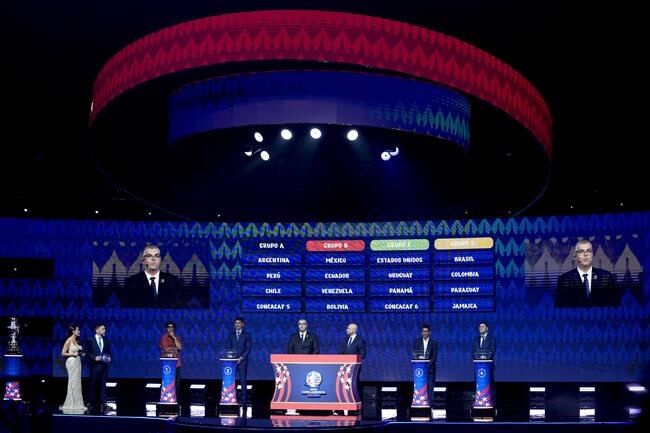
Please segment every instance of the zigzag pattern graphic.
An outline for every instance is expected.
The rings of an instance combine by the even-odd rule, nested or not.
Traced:
[[[444,113],[441,111],[434,112],[430,106],[421,108],[414,104],[407,108],[402,103],[394,106],[386,106],[373,111],[373,115],[379,116],[383,119],[395,121],[399,119],[404,126],[403,128],[408,130],[408,126],[414,125],[430,129],[434,131],[441,131],[449,133],[461,142],[468,142],[470,135],[470,126],[466,119],[459,116],[455,116],[450,112]]]
[[[442,84],[479,98],[503,110],[527,128],[541,142],[550,157],[552,147],[551,114],[545,100],[532,84],[513,68],[490,54],[463,41],[426,28],[391,20],[349,13],[299,10],[277,10],[271,11],[234,13],[195,20],[172,26],[146,36],[130,44],[109,60],[97,76],[93,91],[93,105],[90,115],[91,124],[108,103],[129,89],[158,77],[189,69],[231,62],[287,60],[345,63],[395,71]]]

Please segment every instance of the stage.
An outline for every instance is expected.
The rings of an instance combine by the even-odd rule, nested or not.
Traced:
[[[531,432],[579,432],[583,431],[626,432],[636,430],[646,394],[635,394],[624,384],[593,384],[586,386],[573,383],[551,383],[541,384],[519,383],[499,383],[496,413],[492,422],[480,422],[472,420],[472,383],[453,383],[439,384],[436,388],[431,411],[412,411],[411,404],[412,383],[405,382],[386,384],[368,382],[361,385],[363,400],[361,412],[338,412],[336,416],[330,411],[299,411],[292,415],[283,410],[270,410],[272,382],[253,381],[248,392],[249,404],[246,409],[240,408],[237,416],[227,416],[226,411],[220,411],[217,402],[218,382],[212,381],[203,389],[192,389],[190,382],[184,382],[180,416],[167,418],[156,416],[156,403],[147,397],[155,397],[153,388],[150,396],[137,390],[146,390],[146,380],[133,381],[117,380],[117,386],[109,388],[109,410],[103,415],[82,415],[62,414],[59,408],[61,396],[65,394],[65,379],[58,378],[45,381],[31,380],[31,388],[26,388],[29,403],[4,401],[2,413],[4,425],[29,425],[20,431],[48,432],[91,431],[98,433],[119,431],[162,432],[291,430],[296,432],[317,429],[329,431],[352,428],[356,431],[381,432],[423,431],[456,432],[466,431],[489,432],[513,432],[525,430]]]

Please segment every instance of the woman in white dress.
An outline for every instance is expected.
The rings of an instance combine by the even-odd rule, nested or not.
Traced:
[[[71,324],[68,328],[68,337],[65,342],[62,349],[61,354],[66,359],[65,364],[68,375],[68,383],[66,399],[60,409],[66,414],[82,414],[86,412],[86,408],[83,401],[81,376],[82,366],[81,360],[82,352],[82,347],[79,342],[80,330],[77,325]]]

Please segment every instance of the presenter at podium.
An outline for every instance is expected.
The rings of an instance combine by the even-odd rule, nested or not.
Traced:
[[[234,329],[228,333],[225,345],[226,348],[235,352],[237,360],[237,373],[239,377],[241,388],[241,402],[242,406],[247,406],[247,369],[248,357],[251,349],[252,339],[249,333],[243,329],[244,327],[244,318],[238,317],[233,320]]]
[[[478,329],[479,329],[479,335],[474,339],[472,349],[473,359],[485,359],[492,360],[496,351],[496,338],[492,335],[488,335],[488,324],[485,322],[480,322]]]
[[[496,337],[488,334],[488,323],[484,321],[479,323],[479,335],[473,340],[472,355],[474,360],[494,360],[494,356],[497,348]],[[494,383],[494,362],[491,369],[490,383]]]
[[[416,339],[412,349],[414,354],[417,354],[418,358],[429,360],[429,363],[427,377],[427,391],[430,405],[433,401],[434,390],[436,374],[436,363],[438,348],[437,341],[431,337],[431,332],[429,324],[423,324],[421,327],[421,337]]]
[[[476,412],[472,415],[475,420],[482,419],[493,419],[493,411],[496,399],[496,391],[494,385],[494,357],[496,350],[496,338],[492,335],[488,335],[488,324],[484,321],[479,323],[479,335],[474,338],[472,345],[472,354],[474,366],[474,378],[476,385],[476,389],[473,408]],[[490,410],[489,414],[480,411],[485,410]]]
[[[287,354],[318,354],[320,353],[317,335],[310,331],[308,331],[308,323],[306,319],[302,318],[298,320],[298,331],[291,335],[287,348]]]
[[[166,332],[160,337],[159,346],[161,353],[165,354],[170,357],[177,357],[175,379],[176,392],[177,400],[180,400],[180,385],[181,351],[183,346],[182,341],[180,336],[176,335],[176,326],[174,322],[168,322],[166,325]]]

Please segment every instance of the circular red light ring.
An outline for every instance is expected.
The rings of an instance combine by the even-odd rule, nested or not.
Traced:
[[[512,67],[479,48],[453,37],[425,28],[397,21],[351,13],[308,10],[274,10],[236,13],[198,19],[169,27],[141,38],[121,50],[104,65],[95,82],[90,119],[91,124],[108,103],[129,89],[160,76],[200,67],[233,62],[291,60],[341,63],[359,65],[402,73],[448,86],[483,100],[507,113],[529,130],[543,146],[549,158],[552,150],[551,115],[546,102],[534,86]]]

